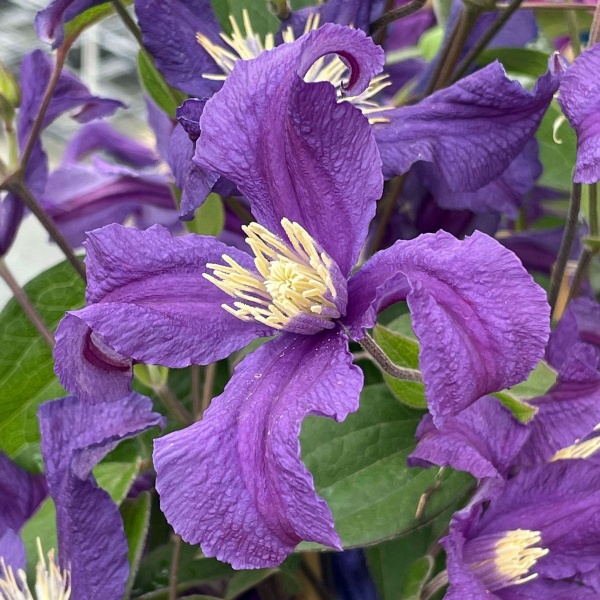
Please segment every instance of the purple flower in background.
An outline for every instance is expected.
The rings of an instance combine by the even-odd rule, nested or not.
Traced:
[[[86,232],[112,222],[122,222],[131,217],[136,227],[144,228],[156,223],[180,228],[177,211],[171,189],[171,178],[158,170],[158,155],[150,149],[119,133],[106,123],[96,122],[84,126],[67,145],[61,166],[50,174],[41,201],[42,207],[58,226],[69,243],[76,248],[84,241]],[[127,164],[121,165],[111,163],[95,155],[91,164],[81,161],[90,153],[100,151]]]
[[[600,180],[600,135],[599,130],[600,116],[600,95],[598,91],[600,87],[600,45],[596,44],[581,54],[567,71],[561,82],[558,100],[564,113],[577,134],[577,156],[574,177],[574,182],[585,183],[594,183]]]
[[[422,348],[420,362],[432,411],[439,422],[462,410],[482,395],[522,381],[541,356],[548,333],[548,308],[544,295],[512,255],[491,238],[477,233],[463,243],[442,232],[399,243],[375,256],[352,276],[383,183],[377,147],[369,123],[350,102],[339,103],[330,83],[306,83],[302,77],[318,58],[335,50],[353,67],[347,92],[361,93],[381,65],[382,53],[361,31],[327,24],[294,43],[285,44],[255,60],[241,62],[203,112],[195,161],[231,180],[248,199],[257,221],[244,228],[254,257],[209,237],[188,236],[173,238],[159,226],[143,232],[110,226],[91,233],[87,243],[88,308],[70,313],[59,327],[55,354],[61,382],[84,399],[93,400],[99,388],[114,396],[129,385],[131,360],[176,367],[215,362],[260,336],[277,336],[242,360],[222,395],[213,401],[202,421],[157,441],[154,455],[162,510],[184,540],[202,545],[204,553],[232,563],[237,568],[277,565],[304,539],[340,548],[329,508],[316,494],[311,476],[299,459],[298,435],[303,417],[311,413],[342,420],[357,407],[363,378],[348,349],[348,336],[361,340],[379,312],[397,300],[407,300]],[[504,307],[508,301],[516,309],[507,314]]]
[[[73,597],[89,600],[120,600],[124,593],[129,570],[127,542],[118,508],[107,492],[98,487],[91,472],[104,456],[118,445],[121,440],[135,436],[155,426],[162,426],[164,419],[160,414],[152,412],[152,403],[148,397],[132,392],[118,401],[93,404],[79,401],[76,397],[71,396],[42,404],[39,409],[39,416],[42,448],[49,490],[56,507],[60,567],[68,572]]]
[[[600,501],[600,466],[587,461],[572,460],[557,462],[525,470],[505,484],[503,488],[492,493],[488,506],[476,502],[454,516],[448,536],[441,541],[447,553],[447,566],[450,586],[445,596],[446,600],[458,600],[488,598],[492,600],[537,600],[544,598],[555,600],[591,600],[598,597],[598,576],[600,572],[600,523],[597,518]]]
[[[73,116],[77,121],[84,123],[94,119],[110,115],[124,105],[119,101],[93,96],[84,84],[69,72],[63,70],[45,115],[43,129],[65,112],[78,109]],[[40,50],[36,50],[25,57],[21,66],[21,85],[22,101],[18,117],[17,132],[19,151],[23,153],[29,137],[52,71],[52,59]],[[25,211],[24,205],[16,195],[9,193],[0,205],[0,256],[7,252],[13,241]],[[39,200],[44,191],[48,175],[48,161],[39,139],[35,143],[25,171],[25,182],[35,197]]]

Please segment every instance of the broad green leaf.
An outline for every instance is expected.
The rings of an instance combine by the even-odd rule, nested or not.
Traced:
[[[546,362],[542,360],[530,374],[527,380],[510,388],[510,392],[522,399],[528,399],[545,394],[556,382],[557,378],[557,372]]]
[[[345,547],[361,546],[400,536],[433,520],[464,497],[470,485],[471,477],[462,473],[444,471],[437,488],[429,498],[419,520],[415,515],[422,494],[435,484],[437,470],[406,467],[406,458],[415,446],[414,434],[423,413],[403,406],[395,400],[383,384],[366,387],[362,392],[360,409],[341,424],[329,419],[314,417],[306,418],[301,435],[302,456],[306,465],[313,474],[317,491],[328,502],[333,514],[337,530]],[[301,549],[315,548],[315,544],[302,544]]]
[[[176,110],[186,97],[170,86],[155,66],[153,58],[144,50],[140,50],[138,54],[138,72],[141,83],[146,91],[157,105],[166,112],[169,116],[174,117]]]
[[[235,19],[242,33],[247,35],[249,33],[244,26],[244,11],[247,11],[248,16],[253,32],[258,34],[263,42],[266,34],[271,33],[276,33],[280,25],[279,19],[269,10],[268,0],[212,0],[213,9],[222,27],[224,32],[230,35],[232,31],[232,26],[229,19],[230,15]]]
[[[431,556],[426,555],[419,558],[412,563],[406,576],[400,597],[403,600],[419,600],[424,586],[427,582],[434,568],[434,561]]]
[[[420,349],[416,340],[394,330],[377,325],[374,330],[374,339],[393,362],[399,366],[418,369],[419,365],[418,353]],[[393,394],[399,401],[408,406],[422,409],[427,407],[423,383],[402,380],[383,374],[384,379]],[[411,321],[403,316],[391,323],[390,328],[396,325],[401,329],[405,329],[407,323]]]
[[[239,596],[273,575],[279,571],[279,569],[273,568],[267,569],[247,570],[236,572],[230,580],[228,584],[225,596],[225,600],[234,600]]]
[[[124,527],[128,545],[128,559],[130,566],[130,571],[126,587],[125,598],[129,598],[131,594],[142,556],[148,532],[151,507],[151,498],[149,492],[142,492],[136,500],[126,501],[121,507],[121,514],[123,518]]]
[[[439,50],[443,40],[444,32],[443,27],[437,26],[426,31],[419,40],[418,45],[418,49],[425,60],[429,61],[433,59]]]
[[[477,60],[477,64],[481,66],[485,66],[497,60],[501,62],[507,72],[521,75],[525,75],[537,78],[546,73],[548,69],[548,55],[542,51],[526,48],[509,48],[501,47],[499,48],[490,48],[481,53]]]
[[[557,102],[553,101],[543,118],[536,135],[540,148],[540,159],[544,168],[542,175],[537,184],[568,192],[571,187],[572,170],[575,164],[576,146],[576,136],[569,124],[563,120],[563,116]],[[556,131],[556,138],[560,143],[554,140],[554,127],[557,119],[561,119],[560,126]]]
[[[77,16],[65,25],[65,37],[68,38],[78,37],[84,30],[98,22],[115,13],[112,3],[108,2],[104,4],[90,8]],[[127,5],[132,4],[132,0],[124,0],[122,4]]]
[[[27,570],[29,575],[33,575],[38,559],[38,555],[36,541],[39,536],[45,554],[52,548],[57,549],[56,516],[56,510],[52,498],[48,497],[33,516],[25,525],[21,533],[25,545],[27,557]],[[94,472],[98,485],[107,491],[118,505],[123,500],[130,488],[133,481],[139,470],[139,460],[132,464],[120,463],[102,463],[95,468]]]
[[[0,314],[0,338],[4,344],[0,358],[0,449],[12,457],[20,457],[23,447],[39,442],[39,433],[37,419],[37,409],[40,402],[66,395],[54,374],[51,350],[29,321],[16,301],[12,298]],[[49,327],[54,329],[66,310],[76,309],[84,304],[84,285],[70,265],[64,262],[41,274],[25,286],[25,291]]]
[[[186,227],[190,232],[202,235],[217,236],[222,232],[225,221],[225,213],[222,200],[218,194],[211,193],[202,205],[196,212],[193,220],[186,222]]]

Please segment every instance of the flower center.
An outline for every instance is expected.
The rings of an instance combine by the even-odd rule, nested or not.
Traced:
[[[239,300],[232,305],[222,304],[224,309],[243,321],[255,320],[276,329],[305,333],[314,333],[322,329],[333,327],[332,320],[339,318],[346,306],[346,289],[340,290],[334,281],[341,281],[342,277],[337,266],[327,254],[318,247],[316,243],[303,227],[284,218],[281,223],[288,238],[289,244],[257,223],[242,227],[255,257],[254,261],[257,272],[252,272],[241,266],[226,254],[221,257],[227,265],[206,264],[213,274],[203,273],[204,277],[232,297]]]
[[[274,49],[274,34],[267,34],[263,43],[259,35],[253,31],[247,10],[243,9],[243,33],[234,16],[228,15],[233,29],[230,37],[221,31],[220,36],[231,50],[214,43],[199,31],[196,35],[197,41],[213,59],[221,70],[221,74],[202,74],[206,79],[223,81],[230,75],[237,60],[248,60],[258,57],[263,51]],[[343,92],[343,85],[348,76],[348,68],[338,56],[324,56],[317,60],[311,67],[303,79],[308,82],[329,82],[335,87],[338,101],[348,101],[358,107],[364,115],[390,109],[394,107],[382,107],[371,98],[391,84],[385,74],[374,77],[365,91],[355,96],[346,96]],[[320,15],[313,13],[308,16],[304,30],[304,34],[317,29],[320,23]],[[296,41],[292,27],[288,27],[281,35],[285,44]],[[369,119],[371,124],[389,121],[382,117],[373,117]]]
[[[500,537],[496,534],[489,536],[483,536],[469,543],[471,552],[475,551],[475,545],[486,554],[492,554],[488,558],[472,563],[471,568],[483,582],[487,590],[491,592],[513,585],[519,585],[535,579],[539,574],[530,572],[540,558],[548,554],[549,550],[538,546],[541,541],[541,533],[537,531],[519,529],[506,532]],[[483,549],[487,546],[487,551]]]
[[[36,569],[36,579],[35,590],[37,600],[69,600],[71,596],[70,575],[68,570],[61,571],[55,562],[53,549],[48,552],[48,567],[43,554],[39,537],[37,543],[39,559]],[[20,569],[15,574],[10,566],[6,566],[4,559],[0,556],[0,598],[7,600],[34,600],[28,585],[25,572]]]

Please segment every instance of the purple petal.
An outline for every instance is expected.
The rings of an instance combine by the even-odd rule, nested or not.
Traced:
[[[438,427],[446,417],[457,414],[483,395],[504,389],[524,380],[542,357],[549,332],[549,310],[544,291],[534,283],[515,256],[487,235],[477,232],[461,242],[444,232],[419,236],[414,240],[397,242],[394,246],[375,255],[350,279],[348,312],[344,320],[354,339],[361,339],[364,328],[372,327],[378,312],[393,302],[406,298],[411,311],[413,328],[420,342],[420,363],[431,413]]]
[[[20,468],[4,454],[0,451],[0,537],[8,530],[19,531],[27,520],[32,516],[47,495],[47,487],[43,476],[30,473]]]
[[[208,196],[219,177],[214,171],[203,168],[192,161],[195,150],[195,143],[191,141],[188,134],[180,124],[173,130],[170,140],[168,150],[168,161],[178,186],[182,192],[180,207],[182,219],[192,219],[196,209],[202,205]]]
[[[63,155],[63,164],[77,162],[82,160],[93,152],[103,151],[118,160],[135,167],[145,167],[155,165],[159,159],[156,152],[147,147],[140,144],[131,138],[122,134],[109,125],[103,122],[95,122],[86,125],[78,130],[66,146]]]
[[[551,334],[546,352],[546,357],[549,363],[556,369],[561,369],[565,363],[571,356],[573,347],[581,342],[590,344],[600,349],[600,304],[589,298],[577,298],[570,302],[568,307],[555,329]]]
[[[382,184],[380,162],[369,124],[359,111],[347,102],[337,103],[333,87],[328,83],[307,84],[301,79],[318,57],[337,52],[352,68],[347,92],[360,93],[383,65],[383,53],[362,31],[327,24],[294,42],[285,44],[254,59],[240,62],[219,93],[207,103],[201,120],[202,132],[194,159],[202,166],[214,170],[231,179],[251,202],[253,213],[261,224],[274,233],[284,235],[281,223],[283,216],[299,223],[318,241],[346,275],[355,264],[366,236],[368,225],[375,212],[375,201],[380,197]],[[240,115],[244,116],[244,127],[240,127]]]
[[[135,0],[134,4],[146,49],[152,55],[159,70],[170,84],[193,96],[202,97],[209,97],[220,88],[221,82],[204,79],[202,74],[217,74],[222,73],[214,61],[196,40],[196,33],[202,33],[219,46],[223,44],[219,36],[221,29],[213,11],[210,0]]]
[[[146,107],[148,122],[155,135],[156,141],[156,148],[161,159],[166,162],[168,161],[168,148],[171,135],[175,126],[175,122],[153,102],[151,98],[145,96],[144,99]]]
[[[435,163],[449,189],[456,191],[475,191],[501,175],[533,136],[559,84],[563,64],[554,55],[550,60],[549,72],[539,79],[531,93],[518,82],[507,78],[502,66],[496,62],[425,99],[417,105],[400,108],[380,113],[391,122],[374,125],[374,132],[382,156],[384,175],[389,178],[407,172],[410,166],[419,160]]]
[[[435,426],[430,415],[425,415],[417,431],[418,444],[408,459],[408,466],[429,467],[433,465],[446,466],[471,473],[475,478],[498,478],[506,476],[516,455],[525,442],[529,434],[528,428],[515,420],[507,409],[502,406],[498,400],[492,397],[483,397],[456,416],[447,420],[439,431]]]
[[[38,37],[41,41],[52,45],[53,48],[60,46],[64,38],[65,31],[64,27],[66,22],[71,20],[89,8],[105,3],[108,0],[53,0],[46,8],[38,12],[35,18],[35,27]]]
[[[12,568],[14,574],[19,569],[25,570],[26,565],[26,553],[23,541],[17,533],[11,529],[7,529],[3,534],[0,534],[0,558],[6,566]],[[0,562],[0,581],[3,577],[2,561]]]
[[[117,401],[127,395],[132,377],[132,362],[130,358],[120,355],[113,350],[81,320],[76,315],[67,313],[57,328],[55,336],[56,342],[54,352],[55,370],[65,388],[79,397],[82,401],[95,402],[110,402]]]
[[[88,284],[87,297],[89,306],[79,311],[70,312],[57,331],[57,343],[55,348],[56,368],[65,387],[83,396],[95,393],[89,385],[97,385],[105,369],[118,391],[129,371],[124,369],[130,358],[146,363],[177,367],[209,363],[226,357],[258,337],[273,334],[274,330],[258,323],[242,321],[220,307],[231,298],[202,276],[208,263],[220,262],[223,254],[229,255],[244,268],[253,269],[253,262],[249,255],[209,237],[193,235],[174,237],[159,225],[142,232],[112,224],[90,233],[86,243]],[[100,365],[94,364],[86,353],[85,331],[81,325],[74,326],[73,317],[83,322],[99,337],[91,341],[105,345]],[[107,361],[116,363],[118,370],[104,368]],[[117,357],[112,361],[104,357],[112,352]],[[107,394],[108,383],[100,388]]]
[[[326,416],[342,421],[348,413],[356,410],[363,379],[360,369],[353,365],[345,334],[336,330],[309,336],[284,334],[261,347],[241,362],[222,395],[214,399],[202,421],[155,441],[154,461],[157,472],[157,488],[161,497],[161,508],[176,531],[189,543],[200,543],[204,554],[231,563],[234,568],[255,568],[279,565],[301,540],[311,540],[340,549],[340,541],[335,531],[329,507],[315,492],[312,477],[301,462],[298,438],[302,420],[308,413]]]
[[[448,188],[443,179],[437,175],[436,168],[427,163],[416,164],[418,171],[421,175],[421,179],[433,194],[440,207],[452,210],[458,210],[467,209],[476,213],[498,212],[514,219],[518,216],[518,210],[522,205],[525,197],[532,189],[536,181],[542,173],[542,166],[538,158],[538,146],[535,140],[531,139],[520,154],[513,160],[502,174],[483,187],[473,192],[455,192]]]
[[[9,192],[4,199],[0,200],[0,257],[3,257],[9,250],[15,238],[20,224],[25,213],[25,207],[18,197]]]
[[[564,112],[577,134],[578,145],[574,181],[582,183],[593,183],[600,180],[600,98],[598,94],[598,89],[600,62],[600,46],[594,45],[579,56],[565,74],[561,82],[558,100]]]
[[[192,142],[196,142],[200,135],[201,131],[200,126],[200,118],[203,112],[206,103],[206,99],[191,98],[185,101],[176,111],[176,119],[186,132]]]
[[[537,414],[529,425],[530,437],[516,461],[517,464],[537,464],[547,461],[559,450],[567,447],[590,434],[600,421],[600,374],[598,370],[599,362],[597,350],[588,344],[579,343],[570,348],[570,356],[563,364],[559,373],[557,383],[544,395],[528,401],[539,409]]]
[[[42,447],[49,487],[56,506],[60,565],[71,570],[72,597],[77,598],[120,599],[124,592],[129,570],[127,556],[128,548],[119,511],[107,492],[97,487],[91,472],[92,468],[123,439],[135,436],[150,428],[164,425],[163,416],[152,412],[152,401],[132,391],[128,396],[111,403],[89,404],[71,396],[42,404],[39,409],[39,416]]]

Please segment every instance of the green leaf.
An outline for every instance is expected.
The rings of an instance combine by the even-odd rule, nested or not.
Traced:
[[[230,35],[232,31],[232,27],[229,18],[230,14],[235,19],[243,34],[248,32],[244,29],[243,11],[246,10],[252,27],[252,30],[260,36],[263,42],[266,34],[271,33],[275,34],[280,26],[279,20],[269,9],[268,0],[212,0],[213,8],[224,32]]]
[[[525,75],[537,78],[547,73],[549,55],[541,51],[528,48],[510,48],[500,47],[498,48],[490,48],[481,53],[477,60],[477,64],[481,66],[485,66],[497,60],[501,62],[507,72],[521,75]]]
[[[218,194],[211,193],[202,205],[196,212],[193,220],[186,222],[186,226],[189,232],[201,235],[213,236],[217,237],[222,232],[225,221],[225,213],[222,200]]]
[[[512,394],[505,391],[503,392],[499,392],[492,394],[494,397],[498,398],[503,405],[510,410],[513,416],[522,423],[527,423],[534,417],[538,410],[536,407],[531,405]]]
[[[70,21],[65,24],[65,37],[67,38],[78,37],[84,30],[98,22],[110,16],[115,13],[112,3],[108,2],[107,3],[97,6],[92,7],[80,14]],[[132,4],[132,0],[127,0],[123,2],[125,5]]]
[[[441,46],[444,34],[444,28],[437,26],[426,31],[419,40],[418,45],[418,49],[425,60],[430,61],[435,57]]]
[[[406,576],[400,597],[404,600],[419,600],[424,586],[427,582],[434,568],[434,561],[431,556],[426,555],[421,557],[412,563]]]
[[[140,50],[138,54],[138,74],[141,82],[145,90],[159,107],[166,112],[169,116],[174,117],[176,110],[186,97],[170,86],[156,67],[153,59],[146,51]]]
[[[139,472],[140,464],[141,460],[137,459],[133,462],[103,462],[99,464],[94,468],[93,473],[99,486],[109,492],[113,501],[119,505],[125,498]]]
[[[403,316],[391,323],[390,329],[377,325],[374,330],[374,338],[385,353],[396,365],[415,369],[419,368],[419,346],[416,340],[392,329],[395,326],[405,331],[407,322],[410,327],[410,320]],[[413,408],[422,409],[427,407],[423,383],[401,380],[384,373],[383,377],[394,397],[404,404]]]
[[[562,36],[568,36],[569,32],[568,23],[562,11],[534,10],[537,22],[543,32],[549,40]],[[574,11],[579,33],[589,32],[592,21],[592,14],[580,11]]]
[[[563,116],[557,102],[553,100],[542,121],[536,135],[540,148],[540,159],[544,168],[542,175],[539,181],[539,185],[551,187],[568,192],[571,187],[572,172],[575,162],[577,142],[575,133]],[[560,144],[554,140],[554,126],[559,118],[561,125],[556,131],[556,137]]]
[[[128,559],[130,566],[130,571],[127,583],[125,595],[126,600],[130,597],[141,560],[148,532],[149,526],[151,507],[151,498],[149,492],[143,492],[134,500],[125,502],[121,507],[121,514],[123,518],[124,528],[129,548],[128,553]]]
[[[333,514],[337,530],[345,547],[361,546],[396,537],[427,523],[461,500],[469,489],[471,478],[463,473],[444,471],[437,489],[430,496],[420,519],[415,514],[422,494],[434,485],[437,471],[407,467],[406,458],[415,446],[414,433],[423,413],[403,406],[396,401],[383,384],[366,387],[362,392],[360,409],[340,424],[325,418],[309,417],[305,420],[301,435],[302,454],[305,464],[313,474],[317,491],[328,502]],[[302,544],[301,549],[316,548],[315,544]]]
[[[0,314],[0,338],[3,342],[2,353],[0,357],[0,449],[12,457],[19,457],[23,448],[39,441],[37,410],[39,403],[65,394],[54,373],[51,349],[31,324],[16,301],[12,298]],[[26,293],[48,326],[53,330],[67,310],[77,309],[84,304],[84,284],[68,263],[64,262],[41,274],[24,287]]]
[[[510,392],[521,399],[528,399],[545,394],[557,381],[557,372],[549,366],[543,359],[530,374],[527,380],[510,388]]]
[[[245,592],[256,586],[261,582],[270,577],[279,571],[279,569],[273,568],[267,569],[247,570],[236,572],[230,580],[228,584],[225,596],[225,600],[233,600]]]

